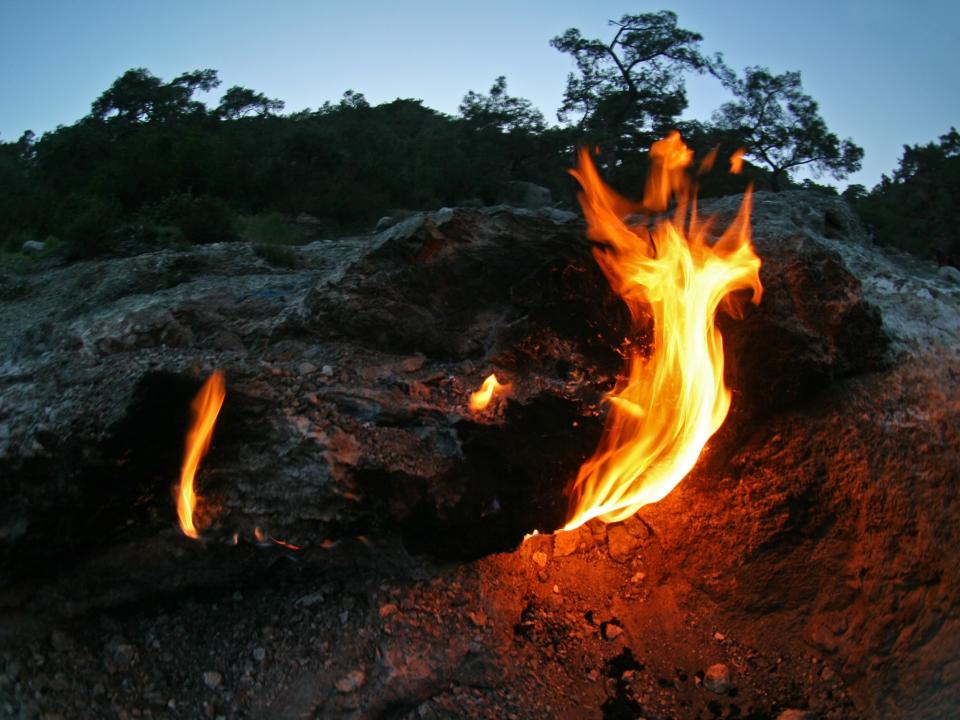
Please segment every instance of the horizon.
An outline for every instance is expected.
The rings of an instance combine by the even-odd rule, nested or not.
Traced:
[[[467,91],[486,93],[498,75],[506,76],[509,94],[529,99],[553,126],[572,60],[549,46],[549,39],[575,26],[587,37],[611,38],[607,21],[631,13],[661,10],[661,4],[644,3],[640,8],[604,0],[587,8],[567,0],[525,3],[521,8],[499,0],[478,8],[452,8],[433,0],[405,8],[373,0],[335,8],[295,0],[278,9],[265,9],[248,1],[230,3],[219,0],[194,7],[177,0],[159,9],[132,7],[105,0],[67,9],[45,0],[38,3],[9,3],[2,10],[6,20],[0,30],[0,60],[19,71],[2,75],[0,89],[8,100],[0,110],[0,141],[12,142],[28,129],[39,135],[84,118],[92,102],[126,70],[142,66],[166,81],[187,70],[215,68],[223,84],[215,92],[197,97],[211,106],[232,84],[247,87],[285,102],[284,115],[338,100],[347,89],[362,93],[373,106],[399,98],[417,99],[434,110],[453,116]],[[840,187],[857,182],[871,188],[896,167],[904,145],[931,143],[960,122],[960,96],[940,89],[954,86],[960,59],[951,29],[960,23],[960,7],[941,0],[883,9],[863,0],[855,0],[838,9],[821,0],[798,7],[742,0],[720,6],[699,0],[670,3],[681,27],[703,34],[704,53],[720,52],[738,73],[747,65],[765,65],[775,72],[800,70],[805,91],[817,101],[828,127],[842,139],[849,137],[866,150],[862,169],[841,181],[825,175],[816,180]],[[687,76],[689,106],[682,118],[705,120],[731,96],[711,77]]]

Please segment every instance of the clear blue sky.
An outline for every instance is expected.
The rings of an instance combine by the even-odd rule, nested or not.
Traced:
[[[736,69],[759,63],[776,71],[801,70],[806,91],[818,101],[829,127],[843,137],[851,137],[867,150],[863,170],[848,180],[870,186],[895,167],[903,145],[932,141],[960,121],[960,0],[675,0],[663,3],[598,0],[500,0],[387,2],[383,0],[326,1],[172,0],[157,2],[90,0],[0,0],[0,139],[12,141],[28,128],[39,134],[87,114],[91,102],[127,68],[145,67],[166,80],[188,69],[217,68],[225,88],[236,83],[284,100],[289,112],[335,100],[348,88],[363,92],[373,104],[401,97],[419,98],[435,109],[454,114],[466,90],[487,91],[497,75],[507,75],[509,93],[531,99],[552,121],[560,103],[571,60],[548,46],[549,39],[574,25],[591,37],[610,37],[606,21],[624,14],[673,8],[682,27],[702,33],[706,52],[722,51]],[[690,117],[706,118],[727,96],[713,81],[695,77],[689,81]]]

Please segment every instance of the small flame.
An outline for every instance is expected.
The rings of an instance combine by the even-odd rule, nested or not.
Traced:
[[[572,507],[564,530],[571,530],[596,517],[608,523],[624,520],[643,506],[664,498],[693,468],[705,444],[725,420],[732,397],[723,380],[724,360],[722,338],[714,323],[717,308],[736,309],[728,293],[748,289],[755,304],[761,299],[760,261],[751,244],[750,224],[751,195],[748,188],[736,219],[713,245],[707,240],[711,221],[698,221],[694,186],[687,173],[694,156],[675,132],[653,145],[650,151],[651,169],[642,205],[628,201],[604,185],[586,150],[581,150],[577,169],[570,171],[582,187],[581,199],[595,258],[611,284],[628,306],[637,332],[653,319],[653,342],[649,354],[632,345],[625,376],[608,396],[610,408],[604,433],[594,456],[585,463],[568,491]],[[673,218],[656,220],[652,227],[625,225],[624,217],[639,212],[649,215],[665,211],[672,196],[678,204]]]
[[[504,394],[510,390],[510,384],[502,384],[497,380],[496,375],[491,373],[484,381],[479,390],[472,393],[470,397],[469,404],[470,408],[475,412],[479,412],[487,408],[495,394]]]
[[[258,527],[254,527],[253,534],[258,544],[262,546],[268,545],[268,541],[291,550],[298,551],[302,549],[301,547],[266,534]]]
[[[193,521],[193,517],[197,502],[194,485],[195,474],[202,458],[208,449],[215,423],[225,397],[225,385],[223,373],[217,369],[208,379],[195,398],[192,404],[193,421],[187,436],[185,453],[177,495],[177,511],[182,532],[190,538],[197,539],[198,533]]]
[[[739,148],[732,153],[730,157],[730,174],[738,174],[742,171],[743,159],[745,152],[745,148]]]

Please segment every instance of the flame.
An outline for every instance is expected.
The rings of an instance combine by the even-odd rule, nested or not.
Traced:
[[[743,159],[745,152],[745,148],[739,148],[732,153],[729,160],[730,164],[730,174],[738,174],[742,171]]]
[[[193,521],[193,515],[197,502],[194,486],[195,475],[201,459],[208,449],[215,423],[225,397],[225,386],[223,373],[217,369],[208,379],[196,396],[192,404],[193,422],[187,437],[186,448],[177,495],[177,509],[181,529],[186,536],[197,539],[198,533]]]
[[[750,226],[751,194],[748,187],[736,219],[713,245],[707,240],[712,220],[698,220],[694,186],[687,173],[694,156],[675,132],[650,147],[651,169],[642,205],[628,201],[604,185],[587,151],[581,150],[577,169],[570,171],[583,188],[579,197],[588,223],[588,237],[596,243],[593,253],[611,285],[628,305],[636,332],[653,322],[652,347],[647,355],[633,344],[625,373],[607,399],[611,403],[604,433],[595,454],[581,468],[570,488],[570,515],[564,530],[574,529],[596,516],[607,523],[626,519],[644,505],[663,499],[693,467],[707,441],[723,424],[732,397],[723,380],[723,340],[713,321],[719,307],[737,310],[728,293],[750,289],[752,302],[759,303],[762,293],[759,272],[761,262],[751,244]],[[648,216],[665,210],[672,196],[678,202],[674,216],[631,227],[622,218],[639,211]]]
[[[491,373],[484,381],[479,390],[472,393],[469,402],[470,409],[475,412],[479,412],[487,408],[495,394],[506,393],[510,388],[510,384],[501,384],[497,379],[495,374]]]
[[[301,547],[283,540],[276,538],[261,531],[259,527],[254,527],[253,534],[258,544],[262,546],[268,545],[268,541],[291,550],[298,551],[302,549]]]

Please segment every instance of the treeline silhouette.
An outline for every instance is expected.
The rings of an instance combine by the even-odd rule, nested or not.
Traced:
[[[573,183],[567,173],[579,144],[590,145],[607,180],[627,195],[640,194],[646,173],[646,148],[671,129],[678,129],[699,157],[718,147],[716,168],[700,179],[702,196],[741,192],[748,182],[774,190],[796,187],[792,174],[804,167],[842,178],[859,168],[864,150],[828,131],[815,101],[803,92],[799,71],[777,75],[758,65],[736,74],[718,54],[709,58],[700,52],[701,35],[678,27],[675,13],[664,11],[611,20],[611,39],[585,38],[573,27],[550,42],[574,61],[555,127],[527,100],[509,95],[505,77],[496,78],[488,93],[467,91],[457,115],[442,114],[411,98],[371,106],[361,93],[351,91],[317,109],[282,114],[284,103],[243,86],[230,87],[212,108],[194,97],[221,84],[215,69],[193,70],[166,81],[141,68],[127,71],[92,103],[89,115],[37,138],[29,130],[14,142],[0,142],[0,249],[55,253],[74,259],[110,252],[135,252],[179,244],[246,239],[261,243],[291,243],[369,229],[384,214],[462,204],[487,205],[504,201],[507,189],[519,182],[547,187],[555,203],[575,208]],[[906,148],[900,168],[870,191],[853,185],[844,194],[869,222],[877,240],[923,254],[960,255],[954,220],[957,214],[960,143],[953,128],[938,144]],[[680,121],[687,104],[684,77],[691,72],[712,74],[732,95],[707,121]],[[729,176],[725,158],[742,147],[747,158],[742,175]],[[806,179],[801,186],[832,194],[835,190]]]

